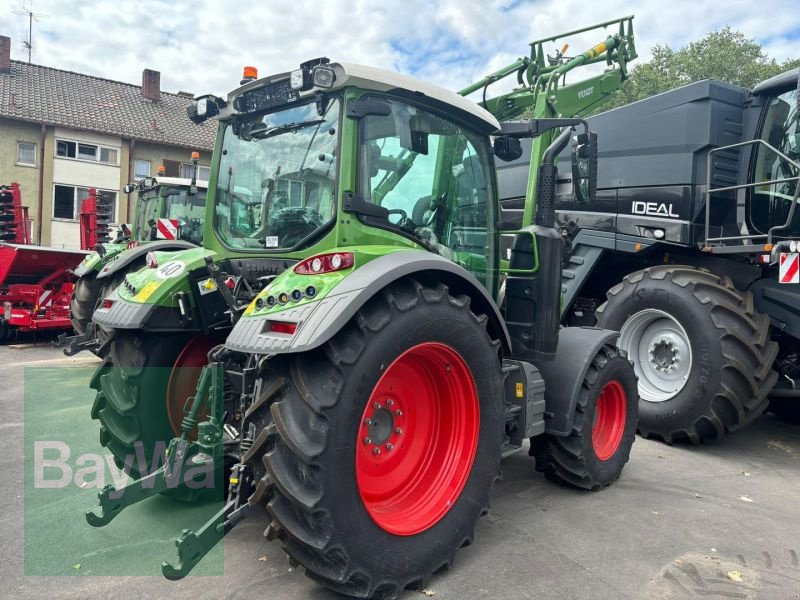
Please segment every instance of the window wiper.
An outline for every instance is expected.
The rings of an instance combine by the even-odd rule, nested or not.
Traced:
[[[298,122],[294,122],[272,127],[266,128],[262,130],[254,130],[249,133],[253,138],[260,139],[265,139],[289,132],[294,132],[298,130],[320,124],[325,122],[325,119],[316,119],[312,120]]]

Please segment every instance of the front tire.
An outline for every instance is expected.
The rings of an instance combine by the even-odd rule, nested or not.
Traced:
[[[337,335],[321,348],[295,356],[277,357],[270,362],[286,367],[262,381],[262,389],[270,390],[270,416],[259,420],[266,425],[253,447],[262,446],[261,452],[250,452],[254,471],[266,469],[266,475],[256,488],[255,499],[266,502],[272,520],[267,537],[281,539],[292,561],[303,565],[308,575],[331,589],[362,598],[395,598],[407,587],[421,587],[435,571],[451,566],[455,550],[472,542],[476,520],[488,509],[488,493],[499,472],[504,420],[503,379],[497,342],[486,333],[486,316],[473,314],[467,296],[452,296],[443,284],[424,286],[413,280],[403,280],[378,293]]]
[[[639,381],[639,430],[646,437],[658,437],[669,443],[683,439],[696,443],[716,439],[745,425],[763,412],[768,404],[768,394],[777,381],[777,374],[772,368],[779,347],[769,339],[769,319],[754,310],[752,295],[735,289],[730,279],[688,266],[656,266],[627,275],[622,282],[609,290],[606,302],[597,309],[598,326],[620,331],[619,345],[634,363]]]
[[[584,378],[577,402],[575,415],[571,432],[567,437],[545,434],[532,439],[530,454],[534,456],[537,470],[543,472],[549,480],[592,491],[609,485],[618,479],[629,458],[631,449],[635,439],[638,407],[637,379],[630,363],[613,345],[606,345],[597,352]]]
[[[102,285],[102,281],[97,279],[97,272],[93,271],[80,277],[75,284],[70,300],[71,322],[76,335],[84,335],[91,321],[93,313],[101,297],[100,292]]]

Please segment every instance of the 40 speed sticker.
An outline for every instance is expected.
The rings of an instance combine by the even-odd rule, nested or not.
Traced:
[[[156,277],[160,279],[166,279],[178,277],[185,272],[186,268],[184,263],[176,260],[177,261],[171,261],[158,268],[156,272]]]

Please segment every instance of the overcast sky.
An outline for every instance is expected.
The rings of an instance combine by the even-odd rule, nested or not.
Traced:
[[[613,0],[594,2],[571,0],[331,0],[205,1],[119,0],[113,1],[33,0],[32,11],[44,15],[34,22],[32,62],[138,84],[144,67],[160,70],[163,91],[224,94],[238,84],[242,65],[256,65],[261,75],[291,70],[301,62],[318,56],[392,69],[413,75],[455,90],[528,53],[529,41],[633,13],[640,60],[649,58],[651,46],[661,43],[678,47],[728,25],[758,40],[770,55],[779,60],[800,57],[800,5],[797,0],[727,0],[723,3],[700,0],[641,1],[636,3]],[[13,12],[30,10],[31,0],[0,0],[0,34],[12,37],[12,59],[28,60],[23,44],[28,34],[28,18]],[[597,34],[590,39],[574,39],[569,55],[602,40]]]

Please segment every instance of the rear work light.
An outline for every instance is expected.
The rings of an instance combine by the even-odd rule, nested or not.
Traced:
[[[297,264],[293,269],[295,273],[303,275],[324,274],[349,268],[354,265],[354,254],[350,252],[338,252],[318,255],[308,258]]]
[[[285,322],[273,321],[269,321],[270,329],[271,333],[277,333],[291,335],[295,333],[297,327],[297,323]]]

